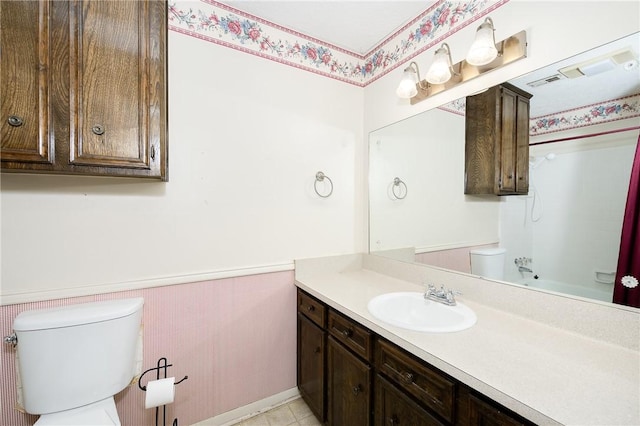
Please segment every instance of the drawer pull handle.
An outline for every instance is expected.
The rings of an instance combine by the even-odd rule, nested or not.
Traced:
[[[400,375],[403,381],[407,384],[412,384],[414,381],[414,376],[412,373],[408,372],[402,372]]]
[[[152,161],[155,161],[156,153],[155,145],[151,145],[151,152],[150,154]]]
[[[320,347],[316,347],[316,350],[315,348],[314,353],[318,354],[321,353],[321,349]]]
[[[352,390],[353,394],[357,396],[361,391],[362,389],[360,385],[357,385],[352,388]]]
[[[342,331],[343,336],[347,338],[351,337],[353,333],[354,332],[350,329],[346,329]]]
[[[311,305],[307,307],[307,309],[310,313],[311,312],[315,311],[315,307],[312,305]]]
[[[14,115],[10,115],[7,121],[9,123],[8,124],[14,127],[19,127],[23,125],[24,121],[21,117]]]
[[[94,125],[91,130],[96,135],[102,135],[105,133],[105,129],[104,126],[97,124],[99,125]]]

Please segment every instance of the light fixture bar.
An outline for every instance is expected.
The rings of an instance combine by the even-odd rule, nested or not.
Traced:
[[[526,57],[526,32],[524,30],[495,44],[501,54],[494,60],[486,65],[476,66],[471,65],[464,60],[453,65],[452,69],[456,71],[448,81],[442,84],[428,84],[426,80],[420,81],[415,84],[423,90],[417,90],[417,94],[409,99],[412,105],[422,101],[436,94],[454,87],[477,77]],[[423,87],[428,87],[426,91]]]

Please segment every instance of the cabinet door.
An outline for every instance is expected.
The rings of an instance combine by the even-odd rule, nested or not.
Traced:
[[[11,161],[26,163],[52,163],[54,154],[52,140],[49,136],[50,130],[49,92],[50,78],[50,38],[49,25],[50,5],[48,1],[29,0],[31,1],[0,1],[0,139],[3,163]]]
[[[511,193],[515,192],[516,143],[516,117],[517,95],[508,89],[502,88],[502,92],[501,101],[502,105],[501,112],[500,135],[496,138],[497,150],[499,154],[498,173],[498,191],[501,193]]]
[[[328,419],[329,425],[338,426],[370,426],[371,418],[371,368],[330,336],[328,340]]]
[[[320,421],[325,422],[325,349],[326,333],[320,328],[302,314],[298,313],[298,331],[297,382],[299,390],[303,398],[312,411]]]
[[[376,375],[374,424],[377,426],[401,426],[405,425],[410,426],[438,426],[444,424],[431,415],[380,375]]]
[[[527,194],[529,190],[529,128],[530,102],[528,98],[522,96],[518,96],[516,108],[516,165],[515,174],[516,178],[515,185],[515,192],[519,194]]]
[[[157,9],[165,4],[155,1],[84,0],[70,3],[69,16],[70,38],[69,42],[71,79],[69,89],[70,108],[69,115],[69,163],[73,165],[104,167],[113,167],[148,170],[150,175],[161,175],[161,118],[164,77],[157,70],[164,55],[159,50],[165,45],[158,32]]]

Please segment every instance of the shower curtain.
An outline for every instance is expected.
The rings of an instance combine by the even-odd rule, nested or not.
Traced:
[[[640,138],[639,136],[632,167],[631,176],[623,224],[617,270],[613,296],[613,302],[634,307],[640,307],[640,183]]]

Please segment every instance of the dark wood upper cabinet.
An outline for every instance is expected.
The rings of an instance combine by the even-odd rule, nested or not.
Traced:
[[[0,94],[2,98],[0,127],[2,171],[145,177],[167,180],[166,89],[166,2],[162,0],[114,0],[40,1],[29,0],[0,3],[2,56]]]
[[[465,132],[465,194],[523,195],[528,193],[529,185],[529,103],[532,96],[518,88],[507,83],[503,83],[479,94],[466,98]]]

